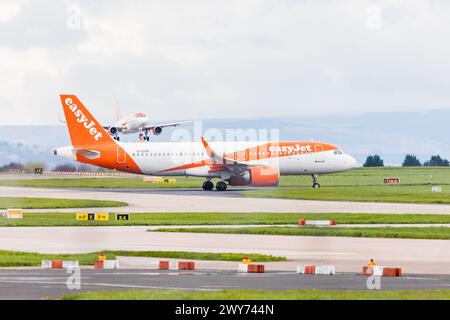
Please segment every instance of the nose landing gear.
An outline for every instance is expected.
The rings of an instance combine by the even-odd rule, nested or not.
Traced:
[[[313,183],[312,187],[316,189],[320,188],[320,184],[318,183],[318,179],[319,175],[318,174],[314,174],[312,175]]]

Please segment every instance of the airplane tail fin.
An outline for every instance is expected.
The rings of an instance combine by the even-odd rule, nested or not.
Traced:
[[[119,121],[122,119],[120,107],[119,102],[120,101],[116,100],[116,120]]]
[[[75,148],[85,146],[96,146],[107,143],[108,144],[116,144],[110,136],[75,95],[62,94],[60,97],[65,116],[68,129],[72,144]]]

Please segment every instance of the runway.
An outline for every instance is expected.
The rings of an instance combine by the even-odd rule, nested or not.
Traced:
[[[83,253],[104,250],[153,251],[176,251],[263,254],[286,257],[289,261],[264,263],[268,271],[294,271],[299,264],[326,264],[335,265],[338,272],[359,272],[369,259],[374,258],[381,266],[402,267],[404,272],[418,274],[450,274],[450,241],[442,240],[385,239],[329,237],[283,236],[264,235],[176,233],[148,232],[148,227],[4,227],[0,228],[0,246],[1,250],[26,251],[45,253]],[[236,270],[236,263],[215,261],[211,262],[199,262],[204,269]],[[146,267],[141,262],[131,263],[126,266],[136,268]],[[150,257],[145,259],[151,261]]]
[[[244,274],[233,271],[216,271],[210,270],[192,271],[126,270],[103,270],[81,269],[81,290],[69,290],[65,284],[69,275],[65,270],[58,270],[18,269],[8,270],[2,269],[0,273],[0,300],[29,299],[58,298],[64,294],[76,293],[82,291],[98,291],[152,289],[164,289],[198,291],[211,291],[227,289],[293,290],[304,289],[341,290],[367,290],[367,277],[360,275],[348,273],[342,273],[331,276],[321,276],[299,275],[294,272],[271,272],[260,274]],[[450,289],[450,278],[445,276],[427,275],[408,275],[398,278],[381,277],[381,290],[420,290],[433,289],[446,290]]]
[[[91,208],[79,209],[85,211],[92,211],[107,210],[111,212],[117,212],[117,210],[132,212],[240,212],[281,212],[316,213],[401,213],[434,214],[450,214],[450,205],[438,204],[385,203],[361,202],[329,201],[298,200],[259,198],[245,198],[238,195],[239,191],[213,192],[207,192],[196,189],[89,189],[63,189],[41,188],[11,187],[0,187],[0,196],[11,197],[39,197],[77,199],[90,199],[124,201],[130,204],[126,208]],[[51,211],[72,212],[76,209],[60,209]],[[33,211],[50,211],[41,209]]]

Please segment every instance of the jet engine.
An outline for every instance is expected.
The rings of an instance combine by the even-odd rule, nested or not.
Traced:
[[[109,129],[109,133],[112,135],[114,135],[118,133],[118,129],[115,127],[110,127]]]
[[[258,186],[277,186],[279,183],[279,170],[276,168],[268,166],[257,166],[250,168],[242,174],[238,176],[234,176],[227,180],[231,186],[247,185]]]
[[[154,127],[152,130],[153,134],[156,135],[160,135],[162,132],[162,127]]]

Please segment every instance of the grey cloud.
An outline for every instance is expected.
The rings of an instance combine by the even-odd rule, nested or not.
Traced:
[[[73,44],[87,39],[87,34],[85,30],[81,29],[74,30],[68,27],[69,14],[67,11],[69,4],[63,1],[39,0],[30,0],[22,2],[18,15],[9,21],[1,24],[0,31],[0,39],[2,39],[0,46],[7,46],[23,50],[31,47],[35,47],[55,49],[66,44]]]

